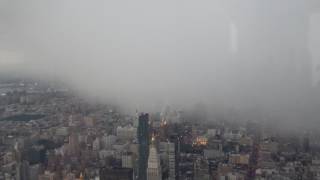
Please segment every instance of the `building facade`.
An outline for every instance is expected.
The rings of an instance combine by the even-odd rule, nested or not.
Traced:
[[[139,146],[138,173],[138,179],[141,180],[147,180],[147,165],[149,153],[149,115],[147,114],[141,114],[139,117],[139,124],[137,133]]]

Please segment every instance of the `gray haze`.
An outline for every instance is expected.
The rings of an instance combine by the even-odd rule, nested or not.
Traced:
[[[21,74],[39,78],[60,80],[68,83],[82,94],[114,101],[128,107],[146,109],[158,104],[172,104],[182,107],[201,102],[216,107],[249,108],[258,107],[271,112],[281,112],[298,121],[305,118],[318,119],[318,93],[320,37],[319,33],[320,21],[320,3],[316,0],[243,0],[180,1],[176,0],[150,1],[54,0],[0,0],[0,71],[9,74]]]

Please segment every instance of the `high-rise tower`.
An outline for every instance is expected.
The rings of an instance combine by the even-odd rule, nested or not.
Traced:
[[[168,152],[169,168],[169,180],[175,180],[176,178],[176,159],[175,148],[175,144],[173,143],[168,142]]]
[[[162,179],[162,175],[160,163],[159,156],[157,152],[157,150],[153,142],[150,148],[148,161],[147,176],[147,180],[160,180]],[[154,140],[155,139],[151,140],[154,141]]]
[[[138,170],[138,179],[141,180],[147,180],[147,165],[149,153],[149,115],[147,114],[141,114],[139,117],[139,124],[137,133],[139,146],[139,151]]]

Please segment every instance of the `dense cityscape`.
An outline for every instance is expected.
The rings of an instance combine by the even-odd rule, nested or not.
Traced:
[[[303,131],[280,133],[258,120],[239,121],[223,118],[216,120],[203,120],[201,112],[191,116],[182,110],[176,110],[167,105],[155,113],[149,113],[138,110],[132,115],[124,114],[115,107],[108,105],[86,101],[75,95],[66,88],[59,88],[32,82],[3,82],[0,87],[1,96],[0,103],[0,180],[61,180],[89,179],[94,180],[185,180],[241,180],[252,179],[256,180],[281,179],[320,179],[320,151],[316,133]]]
[[[213,0],[203,1],[185,0],[153,1],[145,0],[113,1],[89,0],[0,0],[0,180],[320,180],[320,0]]]

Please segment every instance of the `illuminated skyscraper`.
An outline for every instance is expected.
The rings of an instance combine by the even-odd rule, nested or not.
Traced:
[[[149,115],[147,114],[141,114],[139,117],[139,124],[137,133],[139,145],[139,151],[138,170],[138,179],[141,180],[147,180],[147,165],[149,153]]]
[[[147,174],[147,180],[161,180],[162,178],[160,162],[158,154],[155,146],[153,144],[150,148],[149,155],[148,163]]]

